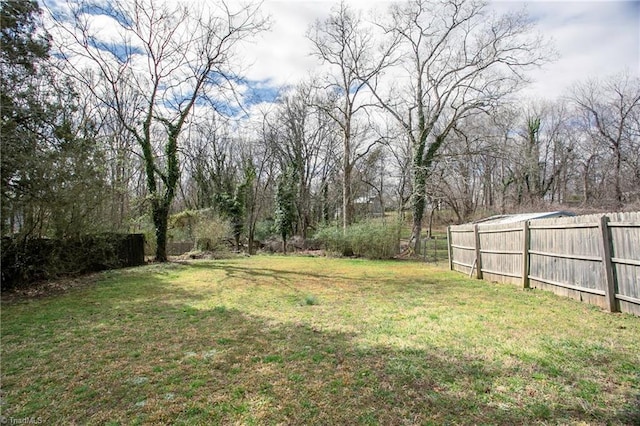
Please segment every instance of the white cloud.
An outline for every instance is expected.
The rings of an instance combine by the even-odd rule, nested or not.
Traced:
[[[524,91],[527,95],[545,98],[557,98],[575,81],[614,74],[625,69],[640,75],[640,1],[532,1],[527,4],[520,1],[497,0],[490,3],[490,7],[498,12],[514,11],[525,7],[536,21],[538,30],[554,40],[559,56],[558,60],[530,73],[534,83]],[[311,55],[311,44],[305,35],[310,26],[317,20],[324,20],[338,1],[326,0],[264,0],[261,6],[261,13],[271,16],[271,31],[262,33],[252,42],[242,44],[242,49],[236,56],[245,66],[244,75],[248,80],[255,90],[261,90],[268,95],[270,89],[295,84],[321,69],[318,60]],[[118,26],[111,19],[103,15],[93,17],[92,26],[100,31],[102,41],[115,42],[122,35],[109,30]],[[389,6],[391,0],[346,0],[353,9],[363,11],[363,17],[368,17],[367,11],[373,8],[380,14]],[[67,8],[65,0],[45,0],[51,9],[62,11]],[[248,91],[243,87],[239,87],[241,92]]]
[[[527,10],[536,21],[538,30],[552,39],[559,56],[557,60],[530,74],[535,82],[523,92],[528,95],[543,98],[558,98],[574,83],[589,78],[599,78],[615,74],[625,70],[640,75],[640,3],[629,1],[535,1],[526,4]],[[513,10],[523,7],[525,3],[514,1],[497,1],[491,5],[498,10]]]
[[[309,55],[311,46],[305,35],[308,27],[316,17],[321,16],[328,7],[326,2],[300,2],[288,0],[270,0],[263,4],[263,13],[270,16],[272,24],[271,31],[262,34],[256,42],[247,46],[246,54],[247,58],[254,58],[252,66],[248,71],[248,77],[257,80],[271,79],[274,85],[281,85],[294,84],[306,77],[309,72],[317,65],[317,61]]]
[[[629,1],[534,1],[527,4],[521,1],[498,0],[491,3],[490,7],[498,12],[516,11],[524,7],[537,22],[537,27],[545,36],[553,39],[559,55],[558,60],[530,74],[535,82],[523,92],[528,95],[550,98],[561,96],[564,90],[576,81],[587,78],[614,74],[625,69],[640,74],[640,2]],[[272,16],[272,31],[264,34],[246,50],[246,56],[255,58],[248,74],[249,78],[259,80],[270,79],[274,85],[294,84],[320,68],[317,62],[309,53],[311,46],[305,35],[308,28],[316,19],[324,19],[337,2],[326,0],[266,0],[263,6],[264,13]],[[375,7],[379,13],[384,10],[391,1],[379,1],[351,0],[346,2],[355,9],[367,10]]]
[[[270,16],[272,22],[271,31],[263,34],[256,43],[252,44],[246,52],[251,53],[255,59],[254,65],[249,71],[249,77],[253,79],[271,79],[274,84],[281,85],[295,84],[318,70],[320,66],[318,60],[311,55],[312,45],[306,37],[306,33],[311,25],[318,20],[322,21],[328,17],[333,7],[338,5],[338,1],[324,0],[266,0],[263,4],[262,9],[263,13]],[[372,8],[383,9],[393,2],[389,0],[350,0],[346,3],[355,10],[362,10],[365,18],[366,12]]]

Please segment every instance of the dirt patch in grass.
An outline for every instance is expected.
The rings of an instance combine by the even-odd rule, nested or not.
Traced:
[[[3,303],[12,303],[62,294],[72,289],[87,287],[95,284],[100,279],[101,273],[93,273],[80,276],[59,278],[57,279],[32,283],[26,288],[13,289],[2,292],[1,299]]]

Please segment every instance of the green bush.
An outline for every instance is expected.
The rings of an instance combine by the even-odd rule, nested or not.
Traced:
[[[326,227],[319,229],[315,235],[315,239],[321,242],[324,249],[330,252],[338,253],[344,256],[352,256],[363,257],[371,259],[388,259],[394,257],[397,253],[399,246],[399,224],[384,224],[379,221],[372,220],[350,225],[344,233],[342,228],[334,226]]]
[[[255,228],[254,238],[258,241],[264,241],[268,239],[276,234],[275,227],[275,221],[271,218],[267,218],[267,219],[260,221],[256,223]]]
[[[304,300],[304,304],[310,306],[319,304],[319,302],[318,298],[314,295],[306,295]]]
[[[196,238],[194,230],[203,215],[207,215],[207,210],[185,210],[169,216],[168,231],[168,241],[192,241]]]
[[[227,240],[231,237],[231,226],[228,220],[222,218],[209,209],[199,211],[196,217],[197,219],[193,226],[193,235],[196,241],[197,249],[209,251],[217,251],[223,249]]]
[[[203,251],[225,251],[226,242],[232,238],[230,222],[222,218],[212,209],[202,209],[200,210],[187,210],[171,215],[169,219],[167,236],[169,244],[192,243],[191,248]],[[156,239],[155,230],[149,215],[143,215],[132,222],[131,228],[145,235],[145,254],[154,255],[156,248]]]
[[[1,273],[1,287],[3,291],[14,288],[25,287],[35,282],[70,275],[76,275],[103,270],[144,264],[144,238],[142,234],[125,234],[106,233],[100,234],[77,236],[64,239],[54,239],[40,238],[36,239],[2,238],[1,255],[2,268]]]

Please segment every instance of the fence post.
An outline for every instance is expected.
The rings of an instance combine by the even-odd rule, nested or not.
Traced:
[[[608,225],[609,219],[605,214],[600,219],[599,226],[602,237],[602,260],[604,268],[606,281],[605,292],[607,307],[610,312],[618,312],[616,297],[616,286],[613,265],[611,260],[612,256],[612,250],[611,239]]]
[[[523,221],[523,254],[522,263],[523,267],[522,272],[522,285],[524,289],[530,288],[529,272],[530,266],[530,259],[529,255],[530,243],[530,236],[529,221]]]
[[[434,236],[434,262],[436,262],[438,261],[437,248],[437,236]]]
[[[451,226],[450,224],[447,228],[447,240],[448,250],[449,270],[453,270],[453,252],[452,243],[453,245],[452,239]]]
[[[478,230],[478,224],[475,224],[474,227],[475,243],[476,265],[476,270],[477,274],[476,275],[477,279],[481,279],[483,278],[482,273],[481,250],[480,243],[480,238]]]
[[[428,260],[428,252],[427,248],[428,244],[428,240],[426,237],[424,240],[423,257],[423,259],[426,263]]]

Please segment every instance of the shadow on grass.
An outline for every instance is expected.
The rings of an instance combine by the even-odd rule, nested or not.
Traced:
[[[170,280],[148,277],[127,289],[108,283],[92,292],[74,294],[39,305],[35,316],[26,305],[3,313],[3,347],[2,351],[3,415],[15,418],[35,417],[51,423],[108,424],[389,424],[515,424],[587,422],[632,424],[640,418],[636,409],[615,412],[605,407],[550,400],[544,393],[528,394],[525,388],[513,395],[504,390],[504,382],[534,380],[518,368],[494,365],[473,356],[437,349],[419,350],[361,344],[357,335],[318,329],[304,323],[282,323],[222,306],[198,310],[187,304],[202,297],[171,285]],[[254,273],[252,268],[224,267],[230,273]]]
[[[216,308],[199,314],[205,317],[213,313],[220,330],[228,330],[216,339],[219,356],[211,361],[207,383],[202,389],[209,397],[194,399],[200,403],[194,419],[189,413],[180,413],[176,419],[188,422],[211,421],[227,423],[343,424],[527,424],[539,422],[616,422],[632,424],[639,418],[632,406],[627,411],[614,414],[601,408],[582,404],[572,405],[563,401],[549,402],[545,394],[516,396],[505,394],[496,385],[517,377],[528,379],[519,369],[487,364],[484,359],[437,350],[409,350],[380,346],[362,346],[353,334],[318,330],[305,324],[275,323],[239,311]],[[212,406],[207,402],[212,398],[219,402]]]
[[[358,288],[366,290],[370,284],[365,274],[360,277],[354,276],[348,276],[338,271],[328,271],[324,273],[313,272],[307,269],[300,271],[265,267],[248,264],[239,264],[226,262],[208,261],[204,262],[199,261],[182,263],[187,268],[223,272],[226,278],[244,279],[252,285],[259,285],[261,279],[265,279],[264,284],[269,285],[275,283],[287,285],[298,282],[304,282],[310,278],[331,286],[337,280],[345,280],[354,283],[354,289]],[[375,276],[375,284],[384,288],[387,295],[403,293],[414,290],[418,290],[423,293],[435,294],[447,292],[450,287],[460,287],[457,283],[441,279],[436,281],[430,280],[428,276],[399,277],[391,275],[387,277]],[[387,261],[393,263],[396,261]]]
[[[275,281],[282,281],[286,279],[285,277],[310,277],[320,279],[335,279],[337,275],[312,273],[307,270],[303,271],[293,271],[284,269],[280,269],[240,265],[230,264],[225,262],[208,261],[204,262],[184,262],[185,267],[196,269],[215,270],[223,271],[226,277],[243,278],[252,277],[259,277],[272,279]]]

